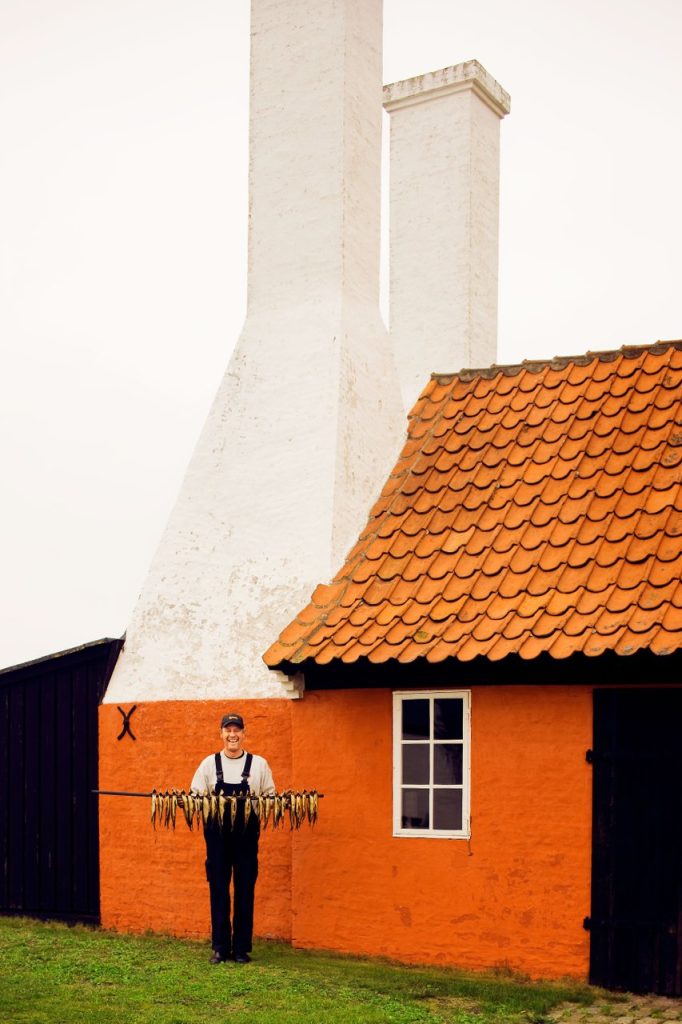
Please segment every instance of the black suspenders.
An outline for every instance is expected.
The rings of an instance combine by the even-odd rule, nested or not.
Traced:
[[[247,752],[244,767],[242,774],[242,784],[243,788],[248,789],[248,781],[250,774],[253,757],[253,753]],[[221,756],[220,752],[215,753],[216,777],[216,786],[224,783],[222,768]]]

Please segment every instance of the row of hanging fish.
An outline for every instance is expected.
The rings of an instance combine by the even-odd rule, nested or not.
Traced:
[[[157,824],[175,829],[177,819],[182,817],[191,831],[195,824],[233,828],[246,826],[253,814],[264,830],[270,822],[274,829],[288,821],[291,829],[298,829],[306,820],[313,826],[317,820],[319,795],[316,790],[297,792],[289,790],[282,793],[264,796],[242,795],[208,794],[173,789],[164,791],[153,790],[151,794],[151,823],[155,829]],[[243,815],[240,811],[239,804],[243,804]]]

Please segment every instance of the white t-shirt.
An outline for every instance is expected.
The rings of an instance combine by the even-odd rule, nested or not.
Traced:
[[[254,753],[248,780],[250,792],[255,795],[270,795],[276,792],[271,770],[266,759]],[[201,762],[194,775],[190,788],[196,792],[209,793],[213,791],[217,781],[215,759],[215,754],[210,754]],[[229,758],[221,750],[221,760],[224,782],[240,785],[245,764],[246,750],[237,758]]]

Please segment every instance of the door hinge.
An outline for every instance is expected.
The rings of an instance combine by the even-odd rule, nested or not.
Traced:
[[[583,929],[590,932],[592,925],[592,920],[590,916],[586,916],[583,920]]]
[[[594,764],[594,752],[592,749],[588,749],[585,754],[585,759],[588,764]]]

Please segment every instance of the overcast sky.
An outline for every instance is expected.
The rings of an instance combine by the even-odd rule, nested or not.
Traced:
[[[0,549],[0,668],[105,636],[122,634],[244,317],[247,195],[248,1],[239,0],[0,0],[0,466],[2,486]],[[385,0],[385,81],[394,81],[476,57],[512,96],[512,113],[502,124],[499,359],[505,362],[682,337],[682,191],[681,187],[682,1],[671,0]]]

